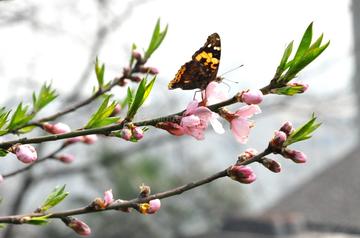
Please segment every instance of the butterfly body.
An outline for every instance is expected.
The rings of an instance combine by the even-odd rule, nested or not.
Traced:
[[[197,89],[204,90],[208,84],[212,81],[218,81],[219,79],[217,76],[220,61],[221,51],[221,44],[219,35],[216,33],[212,33],[207,39],[206,44],[197,51],[192,55],[192,60],[184,64],[179,70],[176,75],[174,79],[169,82],[168,88],[171,89],[180,88],[184,90],[188,90]]]

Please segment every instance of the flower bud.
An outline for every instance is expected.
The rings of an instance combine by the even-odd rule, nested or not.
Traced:
[[[114,201],[113,196],[112,189],[110,189],[104,192],[104,202],[106,207],[110,205]]]
[[[140,191],[139,197],[143,197],[142,198],[149,196],[151,192],[150,186],[148,186],[143,184],[139,187]]]
[[[67,133],[71,132],[71,128],[66,124],[60,122],[55,124],[45,123],[43,125],[43,129],[48,132],[52,134],[60,134]]]
[[[282,155],[286,158],[288,158],[290,159],[296,163],[305,163],[307,159],[307,157],[303,152],[296,150],[294,150],[286,148],[282,151]]]
[[[148,210],[147,211],[148,214],[152,214],[157,212],[160,209],[161,205],[161,201],[158,199],[153,199],[155,200],[151,200],[149,203],[150,206]]]
[[[181,136],[185,134],[184,128],[179,125],[179,124],[172,122],[160,122],[156,124],[157,129],[158,128],[160,128],[167,131],[171,134],[175,136]]]
[[[286,121],[282,126],[280,129],[280,131],[284,132],[288,137],[294,130],[292,123],[288,121]]]
[[[287,135],[282,131],[275,131],[274,134],[274,136],[270,143],[271,143],[272,146],[276,148],[281,148],[286,140],[287,139]]]
[[[134,127],[136,128],[132,128],[132,134],[134,138],[138,140],[142,139],[144,135],[143,134],[143,130],[139,127]]]
[[[142,57],[141,53],[135,50],[133,50],[132,53],[132,57],[138,61],[142,62],[140,61],[142,61]]]
[[[58,155],[57,159],[62,162],[67,164],[71,163],[75,160],[75,156],[71,154],[63,154],[59,156]]]
[[[277,161],[267,158],[266,158],[261,161],[261,162],[266,168],[275,173],[277,173],[281,172],[281,166]]]
[[[78,137],[73,137],[66,140],[65,140],[64,144],[68,145],[73,144],[79,142],[84,142],[84,136],[76,136]]]
[[[117,103],[115,106],[114,110],[113,111],[110,116],[113,116],[111,117],[118,115],[120,113],[122,108],[121,109],[121,105]]]
[[[131,139],[132,135],[132,131],[129,129],[125,128],[121,130],[120,133],[120,137],[125,140],[128,141]]]
[[[241,165],[234,165],[230,167],[229,167],[227,171],[229,177],[234,180],[240,182],[240,183],[249,184],[255,181],[256,180],[256,176],[252,169],[250,167]]]
[[[87,224],[80,220],[73,218],[72,219],[67,225],[72,229],[78,234],[82,236],[89,236],[91,234],[91,230],[89,226]]]
[[[84,138],[83,143],[88,144],[94,144],[98,139],[97,135],[93,134],[91,135],[87,135],[83,136]]]
[[[4,177],[0,174],[0,184],[4,181]]]
[[[259,153],[254,149],[252,148],[247,148],[249,149],[246,149],[243,153],[238,156],[238,162],[240,162],[240,163],[248,160],[252,158]]]
[[[254,104],[260,104],[262,102],[263,98],[263,93],[259,90],[249,90],[247,91],[242,93],[241,96],[241,101],[249,105]]]
[[[287,86],[293,87],[300,88],[300,92],[298,93],[303,93],[308,89],[309,85],[305,83],[293,82],[295,83],[288,83]]]
[[[136,75],[132,75],[127,78],[134,82],[139,82],[143,79],[142,78]]]
[[[34,147],[28,144],[22,145],[18,144],[20,145],[17,145],[12,149],[15,153],[18,159],[19,160],[24,163],[31,163],[37,160],[37,153]]]
[[[159,72],[159,70],[157,68],[153,67],[148,67],[140,66],[139,68],[139,72],[147,74],[158,74]]]

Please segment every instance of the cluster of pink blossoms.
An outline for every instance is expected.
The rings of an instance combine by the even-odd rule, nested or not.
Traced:
[[[179,120],[179,123],[171,122],[166,122],[158,123],[157,127],[167,130],[170,133],[177,136],[189,135],[199,140],[204,140],[204,133],[210,123],[216,133],[220,134],[224,133],[224,129],[221,123],[218,121],[219,115],[211,111],[206,105],[217,103],[226,99],[227,95],[223,88],[219,86],[219,83],[212,81],[202,93],[203,101],[199,103],[199,102],[195,100],[189,103],[185,111]],[[254,123],[248,120],[254,115],[261,112],[260,108],[256,104],[261,103],[263,96],[260,90],[250,90],[240,94],[238,100],[247,104],[246,106],[242,107],[234,113],[223,109],[220,111],[220,115],[230,123],[230,128],[234,136],[239,143],[245,143],[250,132],[250,128],[254,126]]]

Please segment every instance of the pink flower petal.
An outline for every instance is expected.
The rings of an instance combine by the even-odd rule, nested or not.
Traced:
[[[183,117],[181,120],[180,125],[184,127],[192,127],[196,126],[200,124],[200,119],[199,117],[194,115],[190,115],[190,116]]]
[[[234,113],[236,114],[234,115],[241,117],[247,118],[251,117],[255,114],[257,114],[261,112],[261,110],[259,106],[255,105],[247,105],[242,107]]]
[[[189,115],[194,114],[195,111],[198,107],[198,101],[196,100],[192,100],[194,101],[191,101],[188,105],[184,114],[185,116]]]
[[[225,100],[228,98],[226,88],[222,87],[220,83],[213,81],[211,82],[210,82],[206,88],[205,92],[206,102],[207,105],[211,105]]]
[[[231,122],[231,130],[236,140],[240,143],[244,144],[247,142],[248,136],[250,132],[250,125],[252,124],[245,119],[240,117],[239,118],[233,119]]]

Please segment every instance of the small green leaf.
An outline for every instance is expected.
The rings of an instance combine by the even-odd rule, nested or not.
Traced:
[[[22,103],[20,103],[17,108],[15,112],[13,114],[7,127],[8,130],[11,130],[23,125],[30,121],[34,116],[34,114],[27,115],[28,110],[28,106],[22,106]]]
[[[290,42],[288,46],[286,48],[284,52],[280,63],[278,67],[279,68],[283,71],[287,68],[285,67],[288,61],[289,56],[290,57],[293,47],[293,42],[294,41]]]
[[[303,125],[294,131],[287,139],[284,144],[286,146],[290,145],[291,144],[311,138],[312,134],[321,124],[321,123],[316,122],[316,118],[317,119],[313,114],[311,119]]]
[[[112,95],[107,95],[104,100],[103,102],[98,109],[91,117],[89,121],[86,125],[85,127],[86,129],[98,127],[100,125],[104,125],[104,123],[107,123],[111,121],[111,119],[109,120],[107,119],[112,113],[113,112],[116,105],[116,102],[112,102],[109,106],[109,101]],[[116,121],[115,118],[114,121]]]
[[[56,98],[57,98],[56,90],[52,89],[51,84],[52,83],[47,84],[45,83],[41,88],[39,94],[37,95],[36,96],[35,91],[32,96],[33,100],[33,113],[37,113],[38,112],[47,105],[51,102]]]
[[[272,88],[271,93],[274,94],[283,95],[292,96],[296,94],[299,94],[304,92],[304,85],[289,85],[284,87],[273,89]]]
[[[4,107],[0,109],[0,128],[4,128],[2,127],[7,123],[8,119],[8,117],[11,111],[10,110],[8,111],[7,112],[5,107]]]
[[[168,27],[168,24],[162,32],[160,29],[160,17],[157,21],[157,22],[153,31],[152,37],[149,45],[147,50],[146,51],[144,57],[146,61],[154,52],[160,45],[164,39],[166,35]]]
[[[310,45],[312,40],[312,29],[313,23],[310,23],[310,24],[307,28],[303,36],[296,53],[294,59],[295,65],[298,61],[298,60],[302,58],[302,57],[309,48]]]
[[[49,223],[48,217],[50,216],[50,214],[48,215],[37,217],[31,217],[31,219],[30,220],[26,222],[26,224],[37,225],[45,225]]]
[[[0,157],[5,157],[8,153],[9,152],[3,149],[0,149]]]
[[[95,71],[98,83],[99,88],[102,88],[104,84],[104,79],[105,65],[103,64],[100,66],[99,62],[97,57],[96,56],[95,67]]]
[[[69,193],[64,191],[65,189],[65,185],[64,185],[60,187],[59,186],[55,187],[55,189],[48,195],[46,199],[41,206],[39,210],[41,211],[39,212],[44,212],[51,208],[55,206],[64,200]]]
[[[128,108],[130,108],[134,100],[134,93],[132,89],[131,90],[129,86],[127,90],[127,95],[122,105],[122,109],[123,107],[124,109],[125,105],[128,105]]]

